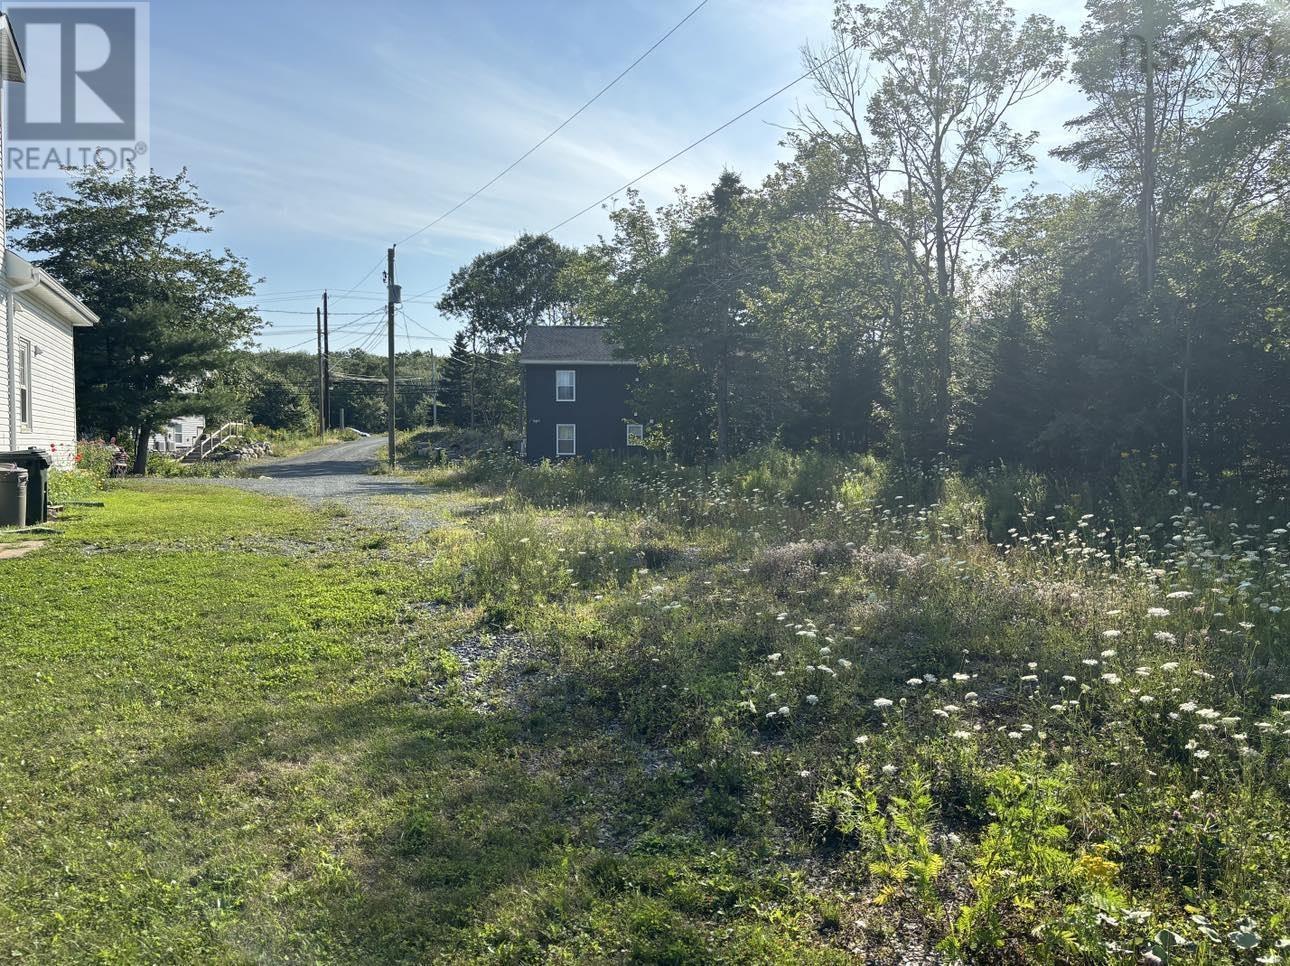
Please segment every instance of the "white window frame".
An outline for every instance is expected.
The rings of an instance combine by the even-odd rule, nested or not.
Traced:
[[[626,445],[629,447],[644,447],[644,428],[643,424],[635,423],[628,423],[626,427]]]
[[[576,370],[568,369],[556,370],[555,383],[556,401],[564,403],[571,402],[576,402]],[[570,378],[568,387],[562,387],[561,382],[561,376],[567,374]],[[561,388],[569,388],[570,394],[567,399],[561,397]]]
[[[577,429],[576,424],[556,424],[556,438],[555,440],[557,457],[573,456],[577,456],[577,445],[576,441]],[[570,451],[566,452],[561,452],[561,430],[567,428],[572,430],[572,439],[569,441],[572,447]]]
[[[18,339],[17,350],[17,373],[16,400],[19,428],[25,432],[31,432],[34,424],[33,413],[33,348],[30,339]]]

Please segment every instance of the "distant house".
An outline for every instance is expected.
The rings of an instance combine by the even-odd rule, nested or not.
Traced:
[[[4,353],[0,371],[0,450],[40,449],[51,453],[57,465],[67,467],[74,462],[77,436],[76,424],[73,328],[95,325],[99,318],[53,278],[7,248],[2,164],[0,164],[0,243],[3,247],[0,295],[4,302],[0,317],[0,353]],[[24,83],[27,74],[7,17],[0,13],[0,78],[13,83]],[[0,116],[0,158],[3,154],[3,120]]]
[[[165,427],[151,437],[150,448],[154,451],[165,453],[182,453],[196,443],[205,433],[206,419],[202,416],[185,416],[171,419]]]
[[[529,460],[558,459],[589,455],[599,452],[627,452],[630,447],[643,446],[643,426],[632,407],[630,392],[637,373],[637,363],[616,357],[603,326],[534,326],[527,331],[520,355],[525,432],[524,453]]]

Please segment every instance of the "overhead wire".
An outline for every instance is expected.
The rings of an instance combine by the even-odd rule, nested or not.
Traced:
[[[550,235],[622,193],[686,154],[808,78],[814,75],[821,69],[841,57],[855,46],[854,43],[840,49],[829,58],[808,70],[764,97],[754,104],[724,122],[642,173],[535,236],[534,240]],[[446,288],[449,282],[444,283],[416,294],[411,298],[418,299]],[[493,254],[492,258],[498,258],[508,253],[510,249],[503,249]]]
[[[508,174],[521,163],[548,142],[643,61],[707,4],[710,0],[702,0],[650,47],[555,128],[486,183],[439,216],[407,236],[395,245],[404,244],[438,224],[473,200]],[[352,287],[339,297],[345,297],[351,294],[376,273],[383,263],[383,259],[375,265]]]

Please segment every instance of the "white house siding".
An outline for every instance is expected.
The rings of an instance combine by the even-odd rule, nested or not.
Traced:
[[[206,424],[205,416],[185,416],[172,419],[165,428],[151,437],[151,448],[156,451],[169,452],[192,445],[205,430]]]
[[[6,119],[3,115],[4,103],[5,98],[0,95],[0,250],[7,245],[7,215],[5,189],[5,184],[3,174],[5,151],[4,129]],[[2,249],[0,255],[3,255]]]
[[[19,294],[16,298],[15,321],[15,351],[25,338],[32,343],[32,424],[30,430],[18,426],[17,449],[35,448],[49,451],[59,467],[73,466],[76,449],[75,386],[72,326],[55,318],[48,312]],[[0,450],[9,449],[9,430],[7,367],[0,364]],[[0,360],[7,333],[3,330],[7,322],[3,308],[7,289],[0,284]]]

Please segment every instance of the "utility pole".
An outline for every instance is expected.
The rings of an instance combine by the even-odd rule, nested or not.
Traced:
[[[470,414],[469,424],[472,430],[475,426],[476,410],[476,371],[478,355],[477,338],[477,333],[472,331],[472,342],[470,376],[470,398],[469,402]]]
[[[329,321],[328,293],[324,289],[322,305],[322,331],[323,347],[322,351],[323,367],[323,380],[322,407],[324,432],[331,428],[330,383]]]
[[[388,385],[387,398],[388,456],[390,468],[394,470],[396,459],[395,443],[396,421],[396,403],[395,330],[395,310],[397,302],[400,301],[398,289],[395,282],[395,247],[390,247],[387,252],[387,271],[388,299],[387,303],[388,323]]]
[[[317,329],[318,382],[319,408],[319,433],[321,438],[325,433],[325,421],[324,410],[326,393],[323,348],[322,309],[316,309]]]
[[[433,347],[431,347],[432,396],[433,427],[438,428],[438,400],[437,396],[440,382],[439,377],[439,368]]]

